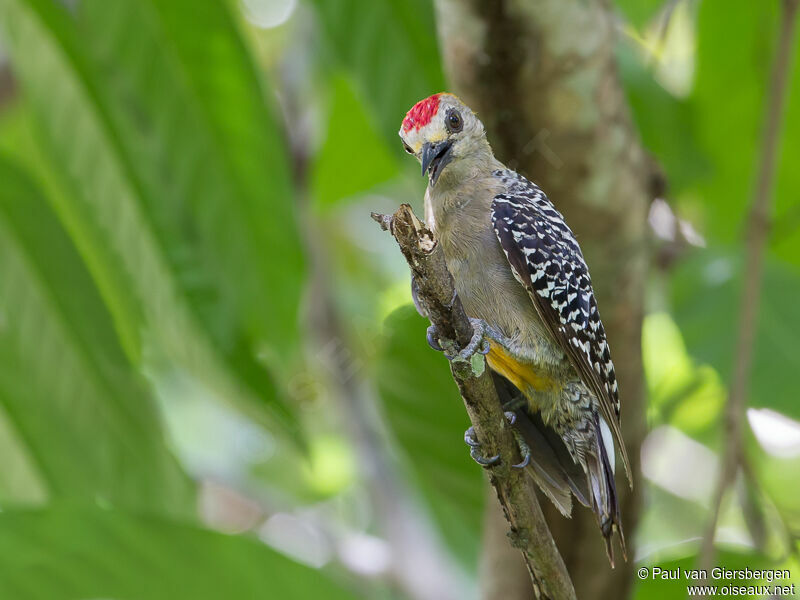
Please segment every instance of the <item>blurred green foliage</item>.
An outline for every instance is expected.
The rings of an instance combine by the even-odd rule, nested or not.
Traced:
[[[374,187],[394,177],[398,171],[396,155],[388,149],[385,140],[372,124],[372,119],[358,99],[349,78],[342,76],[331,79],[328,124],[325,140],[315,157],[311,184],[313,197],[321,208],[326,208],[346,200],[363,191]],[[367,156],[369,169],[362,168],[353,162]]]
[[[442,440],[458,441],[470,423],[453,388],[452,378],[444,359],[432,360],[424,337],[418,334],[427,327],[427,321],[417,314],[413,306],[405,305],[388,316],[385,322],[386,344],[380,355],[376,373],[380,393],[385,405],[387,418],[398,443],[407,451],[410,471],[432,512],[448,545],[467,568],[477,562],[481,529],[471,524],[482,523],[484,497],[487,493],[482,482],[481,472],[464,460],[464,447],[459,443],[443,444]]]
[[[333,585],[321,574],[293,562],[253,540],[232,537],[155,516],[144,516],[121,511],[59,506],[53,509],[17,511],[0,516],[0,556],[0,593],[4,597],[49,600],[102,597],[163,599],[190,598],[197,600],[227,598],[313,598],[322,595],[333,600],[352,598],[350,593]]]
[[[0,228],[0,302],[5,310],[0,353],[0,387],[4,419],[19,438],[18,463],[9,467],[20,474],[12,481],[3,481],[0,491],[4,502],[22,502],[46,498],[53,501],[82,500],[136,509],[151,508],[185,518],[193,514],[193,488],[162,440],[160,423],[151,394],[124,354],[115,335],[111,319],[78,253],[30,180],[10,163],[0,160]]]
[[[434,6],[427,0],[272,1],[292,13],[288,21],[263,31],[243,17],[259,2],[164,0],[0,0],[0,41],[20,90],[0,108],[0,454],[0,598],[413,597],[400,582],[395,531],[381,519],[378,467],[402,476],[400,504],[431,534],[420,547],[454,572],[444,580],[474,591],[485,497],[482,475],[460,441],[468,421],[443,359],[424,343],[425,322],[411,307],[407,272],[393,245],[368,217],[371,210],[390,212],[402,201],[420,204],[424,185],[413,161],[405,160],[395,134],[403,114],[416,100],[447,88],[436,40]],[[700,466],[715,469],[743,281],[742,240],[759,147],[765,87],[778,27],[779,2],[617,1],[624,26],[618,49],[621,75],[642,140],[666,173],[674,239],[652,238],[657,251],[670,250],[671,261],[653,266],[643,338],[650,435],[643,454],[645,511],[637,535],[637,565],[693,566],[709,505]],[[800,510],[800,415],[793,375],[798,369],[800,274],[800,174],[800,76],[792,77],[777,176],[774,227],[767,255],[749,407],[771,411],[773,428],[747,437],[749,473],[725,500],[720,525],[720,565],[791,568],[796,579]],[[637,585],[636,598],[676,598],[676,583],[646,580]],[[224,518],[210,511],[209,480],[229,491]],[[264,533],[276,514],[300,524],[281,541]],[[677,465],[665,451],[688,461]]]
[[[415,101],[445,88],[436,40],[433,5],[429,0],[382,0],[374,2],[359,0],[342,0],[335,2],[312,0],[317,10],[332,61],[352,74],[364,101],[374,113],[380,125],[380,129],[396,152],[400,151],[395,137],[399,127],[398,115],[403,115]],[[391,57],[391,63],[387,64],[386,57]]]
[[[287,340],[279,357],[291,354],[296,335],[296,307],[302,275],[298,237],[291,234],[294,222],[285,149],[261,95],[254,73],[224,6],[208,2],[188,28],[177,3],[131,3],[127,5],[85,2],[74,18],[48,0],[27,3],[10,1],[0,5],[8,31],[7,43],[35,117],[37,138],[48,175],[61,189],[53,205],[72,234],[110,307],[129,354],[138,361],[142,351],[138,337],[142,328],[161,338],[160,346],[171,359],[224,387],[248,385],[252,402],[266,403],[284,419],[291,418],[267,371],[252,358],[257,344]],[[156,51],[165,46],[171,53],[147,56],[141,49]],[[143,38],[151,32],[170,41]],[[270,171],[254,161],[262,155]],[[125,32],[137,35],[133,47]],[[272,199],[268,204],[258,200],[266,194]],[[231,94],[238,108],[231,112]],[[284,291],[273,295],[273,285]]]

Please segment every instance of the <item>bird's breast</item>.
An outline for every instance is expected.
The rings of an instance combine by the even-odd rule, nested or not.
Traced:
[[[519,354],[523,361],[533,364],[559,366],[566,360],[540,319],[527,291],[516,279],[487,218],[486,226],[475,231],[444,235],[440,239],[448,268],[453,276],[455,287],[467,314],[471,317],[481,319],[512,341],[512,351]],[[499,365],[504,361],[498,356],[496,361]]]

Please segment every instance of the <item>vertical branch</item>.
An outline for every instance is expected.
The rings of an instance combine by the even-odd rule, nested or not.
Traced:
[[[520,461],[516,440],[508,426],[490,374],[486,368],[479,369],[451,362],[451,371],[482,449],[488,455],[500,455],[501,461],[488,470],[490,482],[495,491],[508,523],[512,542],[522,553],[538,598],[545,600],[576,600],[575,591],[539,505],[533,480],[522,471],[510,466]],[[405,204],[392,216],[373,214],[373,218],[393,235],[408,263],[417,286],[417,295],[442,339],[453,340],[460,349],[468,344],[473,334],[472,326],[457,295],[442,253],[429,230],[415,217],[409,205]]]
[[[741,462],[746,399],[748,394],[761,293],[764,254],[770,228],[770,217],[778,151],[786,97],[789,85],[799,0],[782,0],[782,13],[781,28],[764,107],[764,127],[756,181],[746,227],[746,255],[736,349],[725,417],[726,445],[718,482],[714,494],[710,518],[700,551],[700,567],[710,569],[714,559],[714,537],[724,494],[734,484]]]

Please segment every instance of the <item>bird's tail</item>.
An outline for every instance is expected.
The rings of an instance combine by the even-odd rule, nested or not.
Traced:
[[[594,512],[606,545],[606,549],[610,563],[614,567],[614,555],[612,541],[615,532],[618,533],[623,558],[627,561],[627,552],[621,523],[620,512],[614,474],[615,470],[615,459],[613,439],[609,428],[600,415],[594,414],[594,447],[584,453],[583,465],[588,479],[591,507]]]
[[[612,542],[614,532],[618,533],[623,557],[627,561],[627,552],[621,523],[620,510],[615,482],[615,448],[610,428],[599,415],[595,414],[587,432],[570,451],[559,433],[544,423],[539,413],[520,409],[514,425],[530,448],[530,463],[526,470],[541,490],[564,516],[570,517],[573,496],[582,504],[592,509],[604,538],[609,561],[614,567],[614,556]],[[494,372],[493,379],[500,399],[504,406],[524,399],[522,393],[507,379]]]
[[[517,418],[514,425],[530,448],[530,462],[526,470],[541,490],[564,516],[569,517],[571,513],[573,494],[584,506],[589,506],[585,474],[572,458],[560,436],[551,428],[546,426],[538,414],[522,410],[516,412]],[[492,373],[498,394],[504,406],[525,399],[518,389],[500,375]]]

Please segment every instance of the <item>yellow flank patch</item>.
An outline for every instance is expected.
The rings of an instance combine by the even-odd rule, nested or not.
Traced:
[[[495,343],[491,343],[490,350],[486,357],[489,365],[494,371],[504,376],[523,392],[530,388],[537,391],[548,391],[557,388],[557,381],[545,373],[537,372],[532,365],[519,362],[504,351],[502,347]]]

